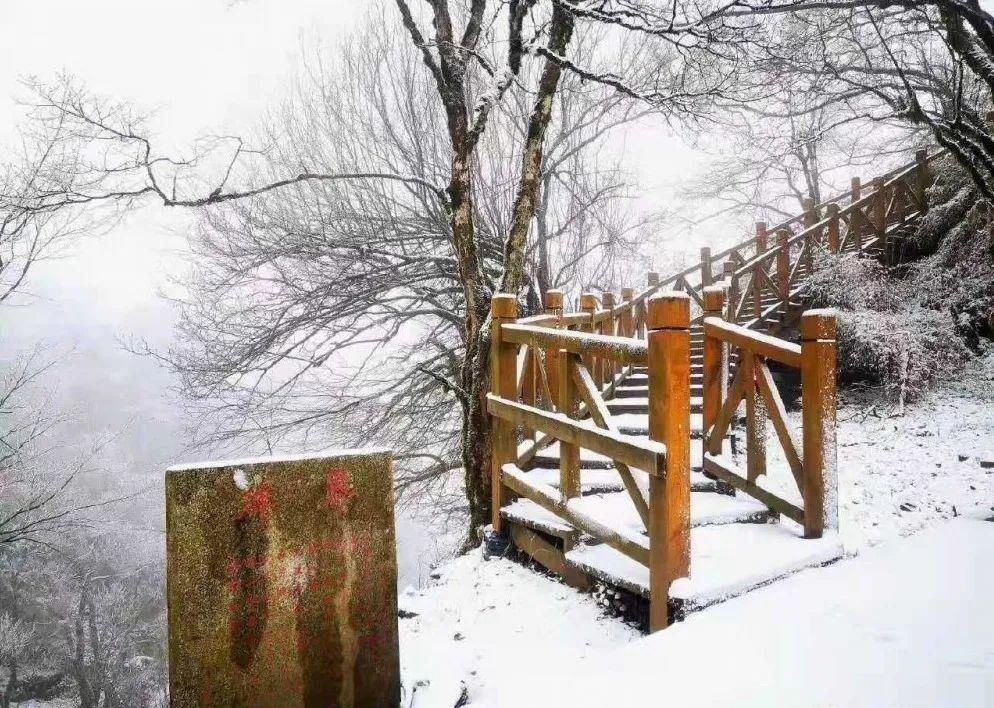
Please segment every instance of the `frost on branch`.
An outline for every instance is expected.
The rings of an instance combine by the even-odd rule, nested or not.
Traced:
[[[811,283],[811,292],[816,306],[831,306],[839,309],[838,360],[840,374],[845,378],[880,385],[903,406],[906,401],[913,400],[943,375],[958,368],[970,353],[956,332],[954,320],[950,313],[924,307],[918,302],[913,281],[894,278],[881,265],[872,259],[825,257]]]
[[[935,181],[928,191],[928,213],[900,246],[901,265],[889,269],[874,259],[823,255],[809,285],[814,306],[832,306],[840,309],[839,364],[842,376],[883,385],[901,404],[916,397],[933,382],[957,369],[974,349],[981,348],[981,339],[994,337],[994,210],[986,200],[979,198],[969,177],[949,159],[935,165]]]

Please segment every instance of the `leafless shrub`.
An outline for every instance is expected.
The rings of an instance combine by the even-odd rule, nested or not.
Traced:
[[[838,257],[821,253],[816,270],[809,282],[809,292],[818,307],[833,307],[845,311],[873,310],[882,312],[900,310],[907,300],[908,294],[902,282],[890,278],[883,265],[877,261],[869,258]]]
[[[918,397],[936,380],[958,368],[969,355],[967,348],[956,332],[953,321],[948,314],[915,306],[904,310],[885,312],[866,310],[843,312],[840,319],[838,356],[841,369],[849,375],[881,383],[887,392],[895,397],[902,412],[905,403]]]

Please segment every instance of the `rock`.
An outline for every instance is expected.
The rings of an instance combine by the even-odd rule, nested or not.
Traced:
[[[915,504],[908,502],[900,504],[899,508],[903,511],[908,512],[916,510],[917,506]]]
[[[339,696],[347,690],[358,707],[400,704],[396,562],[391,455],[386,451],[303,458],[273,458],[170,469],[166,474],[167,543],[167,587],[169,620],[170,705],[174,708],[237,706],[245,708],[300,708],[311,705],[337,705]]]
[[[958,457],[958,461],[963,462],[968,460],[970,456],[968,455],[969,454],[959,453],[957,457]]]
[[[981,458],[979,463],[981,468],[986,469],[994,469],[994,454],[989,454]]]

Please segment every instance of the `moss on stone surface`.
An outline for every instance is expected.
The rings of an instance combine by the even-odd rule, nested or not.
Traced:
[[[391,459],[387,452],[170,470],[166,475],[170,677],[173,707],[195,706],[396,706],[399,701],[399,666],[396,617],[396,566]]]

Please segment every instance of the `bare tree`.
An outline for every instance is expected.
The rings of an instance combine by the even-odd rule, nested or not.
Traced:
[[[431,180],[402,170],[404,166],[372,161],[367,153],[328,163],[315,154],[277,175],[267,168],[265,157],[235,137],[219,137],[189,158],[160,156],[140,116],[129,105],[96,99],[69,81],[53,87],[37,85],[32,119],[43,125],[69,124],[77,151],[89,158],[78,166],[83,175],[45,205],[61,200],[65,207],[99,203],[123,205],[147,198],[178,207],[212,207],[261,197],[279,190],[304,194],[378,182],[392,187],[393,200],[402,194],[425,205],[415,215],[431,228],[444,221],[445,250],[405,250],[403,244],[391,244],[390,251],[357,254],[369,264],[342,270],[342,291],[365,280],[364,268],[402,269],[400,277],[426,280],[452,274],[457,284],[447,295],[453,302],[420,296],[419,305],[462,330],[463,350],[456,356],[458,376],[441,378],[460,405],[459,440],[471,529],[477,529],[490,518],[490,425],[483,401],[488,386],[489,308],[494,292],[520,292],[526,284],[526,248],[539,202],[549,129],[564,72],[646,102],[673,118],[703,118],[715,99],[738,91],[734,59],[747,26],[727,24],[713,8],[674,5],[667,27],[629,27],[622,13],[604,13],[604,4],[561,0],[522,0],[506,3],[473,0],[464,4],[432,0],[421,5],[395,0],[402,27],[425,70],[434,118],[445,127],[444,162]],[[503,232],[489,233],[478,218],[480,144],[513,87],[520,86],[528,100],[523,132],[515,138],[513,192]],[[653,43],[638,65],[601,69],[576,56],[571,46],[577,24],[606,27],[620,36],[632,32]],[[388,317],[398,304],[389,297],[367,312],[359,307],[323,337],[339,337],[353,346],[374,345],[360,335],[369,319],[398,332],[408,317]],[[296,336],[289,327],[299,313],[290,312],[281,324],[281,342]],[[313,366],[319,362],[305,346],[302,358],[279,364]],[[451,352],[436,356],[434,366],[451,366]],[[409,210],[408,204],[386,201],[376,207]],[[254,370],[264,386],[264,365]],[[229,346],[232,340],[221,337],[216,346]]]
[[[994,18],[977,3],[936,0],[925,2],[890,2],[871,0],[831,3],[803,0],[763,1],[738,4],[728,10],[729,18],[765,18],[760,32],[750,40],[752,61],[770,73],[777,72],[794,90],[808,97],[807,105],[783,113],[794,116],[828,109],[835,125],[851,124],[849,130],[865,129],[866,123],[888,123],[929,136],[951,152],[987,197],[992,195],[993,139],[988,115],[994,91]]]

